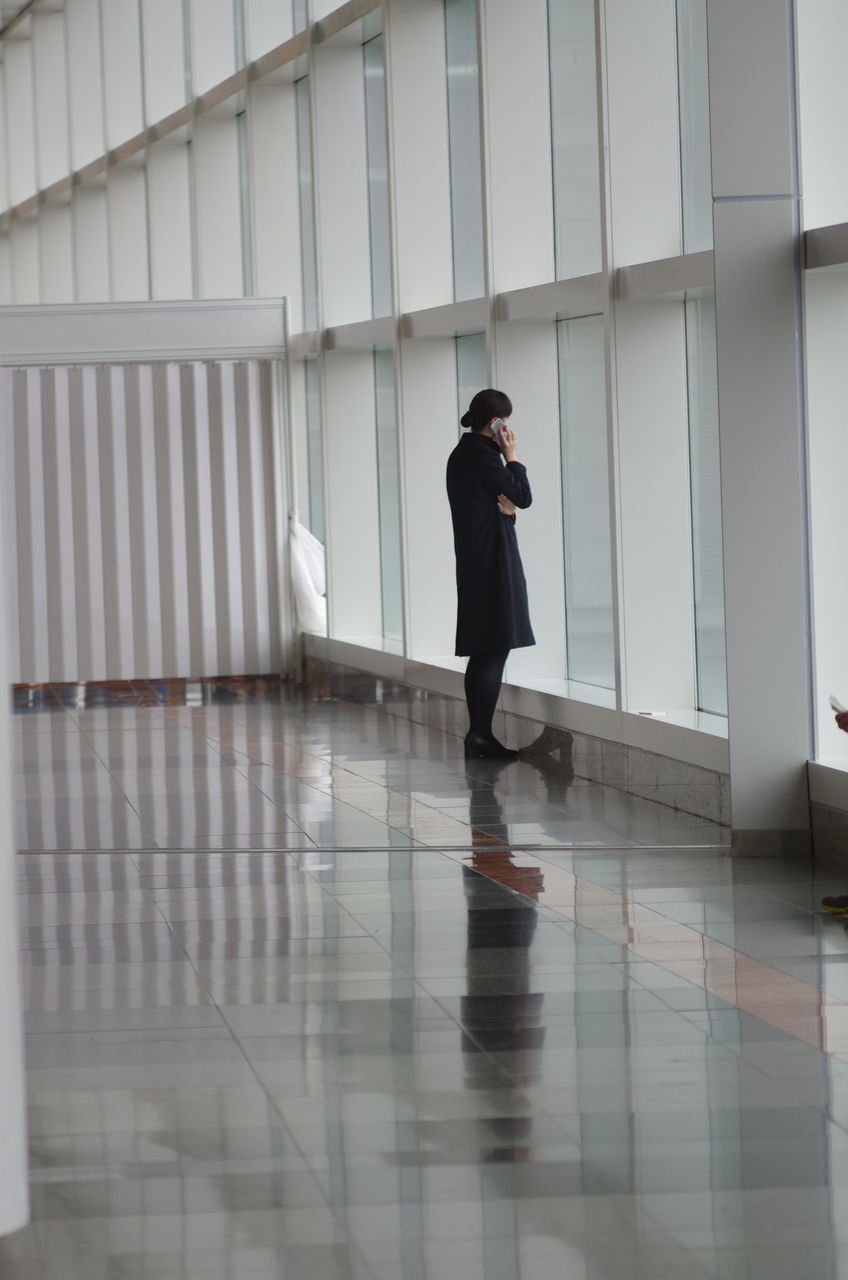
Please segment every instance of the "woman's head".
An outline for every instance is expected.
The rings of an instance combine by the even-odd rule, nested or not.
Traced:
[[[483,431],[491,421],[498,418],[507,419],[511,416],[513,409],[511,401],[505,393],[489,388],[480,391],[471,400],[468,411],[461,419],[461,425],[474,431]]]

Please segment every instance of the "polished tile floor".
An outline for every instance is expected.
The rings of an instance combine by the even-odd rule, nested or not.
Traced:
[[[731,862],[720,827],[568,776],[559,760],[464,765],[457,737],[403,719],[342,685],[299,696],[267,680],[19,691],[17,698],[18,826],[32,1159],[33,1226],[0,1243],[2,1280],[386,1280],[848,1280],[848,1053],[848,935],[815,911],[822,893],[844,891],[848,873],[775,858]]]

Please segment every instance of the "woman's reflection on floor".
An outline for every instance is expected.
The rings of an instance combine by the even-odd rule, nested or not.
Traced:
[[[518,765],[497,761],[466,761],[466,778],[469,790],[472,849],[470,862],[462,867],[467,911],[466,994],[461,1001],[462,1043],[468,1089],[477,1091],[491,1088],[491,1054],[508,1055],[508,1070],[517,1092],[534,1081],[545,1036],[543,1010],[544,994],[532,991],[531,949],[538,923],[537,904],[544,888],[544,872],[540,866],[522,865],[520,854],[513,852],[497,788],[503,775],[514,778],[514,770],[531,766],[543,781],[549,798],[562,803],[573,775],[570,769],[552,756],[537,755]],[[532,1142],[533,1121],[527,1116],[501,1116],[480,1120],[481,1163],[526,1163],[534,1158]]]

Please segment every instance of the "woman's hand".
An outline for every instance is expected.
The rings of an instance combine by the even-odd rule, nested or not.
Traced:
[[[499,432],[497,438],[497,442],[506,461],[507,462],[515,461],[517,454],[517,437],[506,422]]]
[[[516,513],[516,506],[510,501],[506,495],[500,494],[497,500],[498,509],[501,514],[507,516],[514,517]]]

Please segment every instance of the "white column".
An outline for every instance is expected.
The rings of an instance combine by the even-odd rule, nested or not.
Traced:
[[[25,1225],[29,1216],[26,1142],[22,1010],[18,949],[16,897],[16,854],[13,823],[14,804],[10,723],[7,696],[0,700],[0,1134],[0,1234],[10,1233]],[[0,593],[0,684],[6,691],[9,683],[7,644],[9,603],[3,581]],[[0,510],[0,565],[6,564],[2,543],[6,522]]]
[[[240,197],[238,123],[234,116],[221,118],[200,116],[195,122],[193,142],[193,165],[195,229],[197,249],[197,294],[203,298],[229,298],[243,296],[244,283]]]
[[[142,131],[143,124],[141,64],[141,35],[137,0],[101,0],[101,22],[103,61],[104,109],[107,145],[114,148]]]
[[[69,122],[71,161],[73,168],[80,168],[101,154],[104,148],[101,30],[98,0],[76,0],[65,8],[70,118]]]
[[[316,117],[316,185],[319,238],[319,272],[323,303],[323,324],[330,326],[363,320],[371,317],[371,290],[369,236],[369,207],[364,102],[364,69],[360,45],[328,44],[315,49],[314,62]]]
[[[43,207],[39,220],[39,234],[41,291],[40,300],[44,303],[71,303],[75,301],[72,210],[69,202]]]
[[[296,330],[302,327],[300,231],[297,174],[297,150],[294,90],[292,84],[255,84],[250,91],[248,112],[249,140],[249,170],[251,189],[253,272],[253,292],[260,297],[288,295],[291,299]]]
[[[131,162],[109,170],[108,178],[108,194],[109,238],[111,261],[112,301],[131,301],[146,300],[149,296],[149,276],[145,170],[140,163]]]
[[[11,204],[16,204],[33,195],[37,189],[36,141],[34,113],[34,80],[31,40],[13,37],[4,41],[5,97],[4,111],[9,180],[9,196]]]
[[[32,19],[35,120],[39,187],[44,188],[64,177],[69,169],[69,134],[67,116],[67,67],[65,49],[65,13],[36,11]]]
[[[733,844],[738,854],[809,850],[809,820],[805,765],[811,746],[810,644],[799,254],[799,179],[795,131],[794,4],[789,0],[708,0],[708,22],[716,283],[717,346],[721,453]]]
[[[193,297],[191,204],[188,147],[184,141],[154,143],[149,149],[147,168],[152,297],[156,299],[184,299]]]
[[[189,87],[187,81],[183,5],[172,0],[141,0],[140,10],[142,34],[143,76],[145,115],[148,125],[157,122],[183,106],[187,100]]]
[[[188,0],[191,26],[191,58],[194,95],[202,94],[231,75],[236,70],[235,59],[235,30],[233,0]]]
[[[110,300],[110,275],[109,230],[106,187],[105,183],[77,188],[74,197],[74,226],[77,302],[102,302]]]
[[[10,232],[13,301],[17,304],[38,303],[40,298],[39,228],[36,219],[25,219],[13,223]]]

